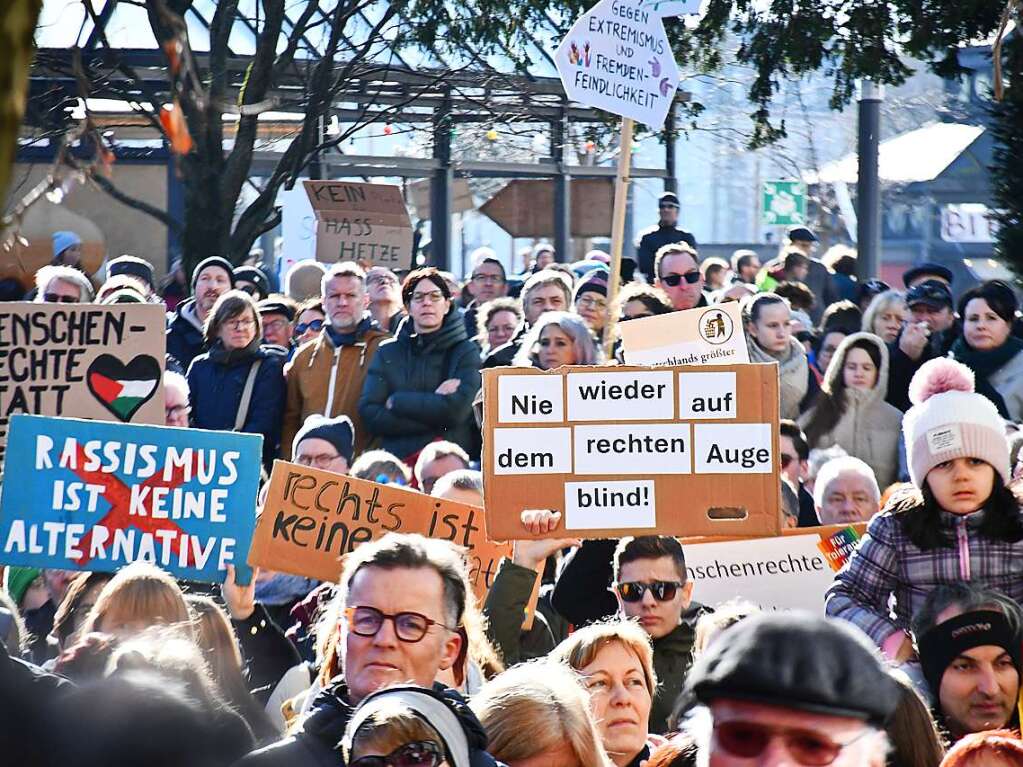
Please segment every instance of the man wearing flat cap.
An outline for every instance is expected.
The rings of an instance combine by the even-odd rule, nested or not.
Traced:
[[[999,592],[963,582],[939,587],[930,593],[912,619],[912,631],[923,675],[932,700],[935,718],[954,742],[970,733],[1020,726],[1017,713],[1021,675],[1021,627],[1023,616],[1017,604]]]
[[[807,613],[779,612],[746,617],[716,637],[690,670],[686,688],[690,696],[709,710],[710,722],[694,717],[700,763],[714,767],[736,767],[801,764],[810,767],[883,767],[889,744],[883,728],[899,702],[900,687],[884,668],[878,653],[866,636],[847,624]]]
[[[804,226],[794,226],[787,230],[788,245],[782,250],[797,250],[804,254],[809,260],[808,272],[803,282],[813,293],[816,300],[810,311],[811,318],[815,323],[819,323],[825,309],[833,303],[841,299],[835,283],[833,275],[825,264],[814,256],[819,239],[813,231]]]
[[[684,242],[694,250],[697,250],[697,242],[693,234],[677,226],[680,204],[677,195],[671,192],[666,192],[658,198],[659,223],[640,232],[636,245],[638,268],[646,277],[648,282],[653,283],[656,275],[654,267],[655,257],[659,249],[666,245]]]

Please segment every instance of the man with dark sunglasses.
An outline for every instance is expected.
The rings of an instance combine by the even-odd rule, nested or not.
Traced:
[[[654,267],[657,252],[666,245],[678,243],[685,243],[695,250],[698,245],[693,234],[677,226],[680,208],[679,199],[675,193],[665,192],[658,199],[658,223],[640,232],[636,245],[638,268],[646,276],[648,281],[652,283],[656,274]]]
[[[710,716],[690,719],[701,752],[699,762],[714,767],[729,767],[799,765],[811,767],[884,767],[889,744],[883,728],[894,712],[900,697],[900,687],[885,669],[875,648],[867,637],[849,624],[804,613],[780,612],[755,615],[743,619],[714,638],[691,669],[686,689],[691,698],[708,709]]]
[[[682,546],[673,536],[642,536],[611,540],[586,540],[564,560],[551,599],[552,606],[569,622],[580,625],[615,614],[636,620],[652,640],[654,666],[659,684],[653,699],[649,722],[650,732],[661,733],[667,732],[667,721],[683,684],[690,664],[695,636],[694,623],[701,608],[693,603],[693,582],[689,580]],[[608,584],[608,590],[601,593],[601,584]]]
[[[40,268],[36,274],[36,290],[35,302],[56,303],[91,303],[94,298],[94,290],[92,285],[84,274],[73,267],[60,265],[50,265]]]
[[[669,297],[675,310],[679,311],[709,305],[703,290],[705,277],[699,268],[698,253],[685,242],[663,246],[657,253],[654,268],[656,275],[656,286],[661,288]]]
[[[451,704],[464,728],[482,736],[482,727],[458,693],[434,681],[443,670],[454,670],[456,678],[466,670],[467,637],[462,623],[466,607],[468,574],[461,552],[448,542],[421,536],[391,533],[376,541],[361,545],[346,557],[336,605],[337,622],[338,675],[318,694],[305,718],[292,731],[292,735],[241,760],[237,767],[304,767],[345,764],[338,747],[357,706],[376,692],[399,684],[428,688]],[[497,762],[483,751],[485,736],[469,743],[469,767],[496,767]]]

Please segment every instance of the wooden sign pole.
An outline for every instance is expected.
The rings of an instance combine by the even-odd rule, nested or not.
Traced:
[[[617,318],[614,309],[620,281],[628,188],[630,181],[634,120],[626,117],[622,119],[619,152],[615,181],[611,236],[611,272],[608,290],[609,315],[604,334],[605,355],[610,362],[614,343],[614,332]]]

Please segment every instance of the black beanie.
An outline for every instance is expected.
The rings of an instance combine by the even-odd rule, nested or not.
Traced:
[[[152,290],[154,286],[154,275],[153,266],[143,259],[129,255],[123,255],[114,259],[108,264],[107,273],[108,277],[127,275],[143,280]]]
[[[202,260],[195,268],[192,274],[191,288],[194,291],[198,278],[203,270],[214,265],[226,271],[229,276],[231,286],[234,287],[235,281],[234,269],[228,260],[220,256],[211,256]]]
[[[339,455],[345,458],[349,465],[353,462],[354,452],[354,427],[351,420],[346,416],[341,416],[331,419],[319,414],[313,414],[308,417],[294,438],[292,446],[292,455],[296,454],[300,443],[304,440],[310,438],[316,438],[325,440],[335,447]]]
[[[241,266],[234,270],[234,275],[235,281],[242,280],[250,282],[257,286],[263,296],[267,296],[270,292],[269,280],[264,272],[259,268],[252,266]]]

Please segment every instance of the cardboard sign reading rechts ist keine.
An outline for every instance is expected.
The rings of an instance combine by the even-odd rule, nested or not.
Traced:
[[[495,539],[522,538],[520,514],[524,509],[549,509],[564,512],[564,525],[547,537],[571,535],[593,538],[638,534],[767,536],[779,533],[778,376],[775,364],[689,367],[568,367],[546,372],[523,367],[484,370],[484,458],[487,529]]]
[[[263,511],[258,520],[249,558],[250,565],[337,583],[341,573],[343,557],[362,544],[381,537],[388,532],[415,533],[451,541],[467,549],[471,581],[481,600],[492,583],[502,557],[511,555],[511,545],[492,543],[487,539],[483,510],[478,507],[437,498],[394,485],[384,485],[282,461],[275,461]]]
[[[2,458],[9,418],[16,413],[85,418],[126,423],[163,424],[165,417],[162,379],[165,353],[165,314],[162,305],[124,305],[60,304],[15,302],[0,304],[0,454]]]
[[[115,571],[134,561],[147,561],[187,580],[223,582],[228,564],[236,564],[238,582],[247,583],[250,575],[245,561],[254,525],[262,436],[256,435],[33,416],[18,414],[12,418],[0,505],[0,564],[76,570]]]

